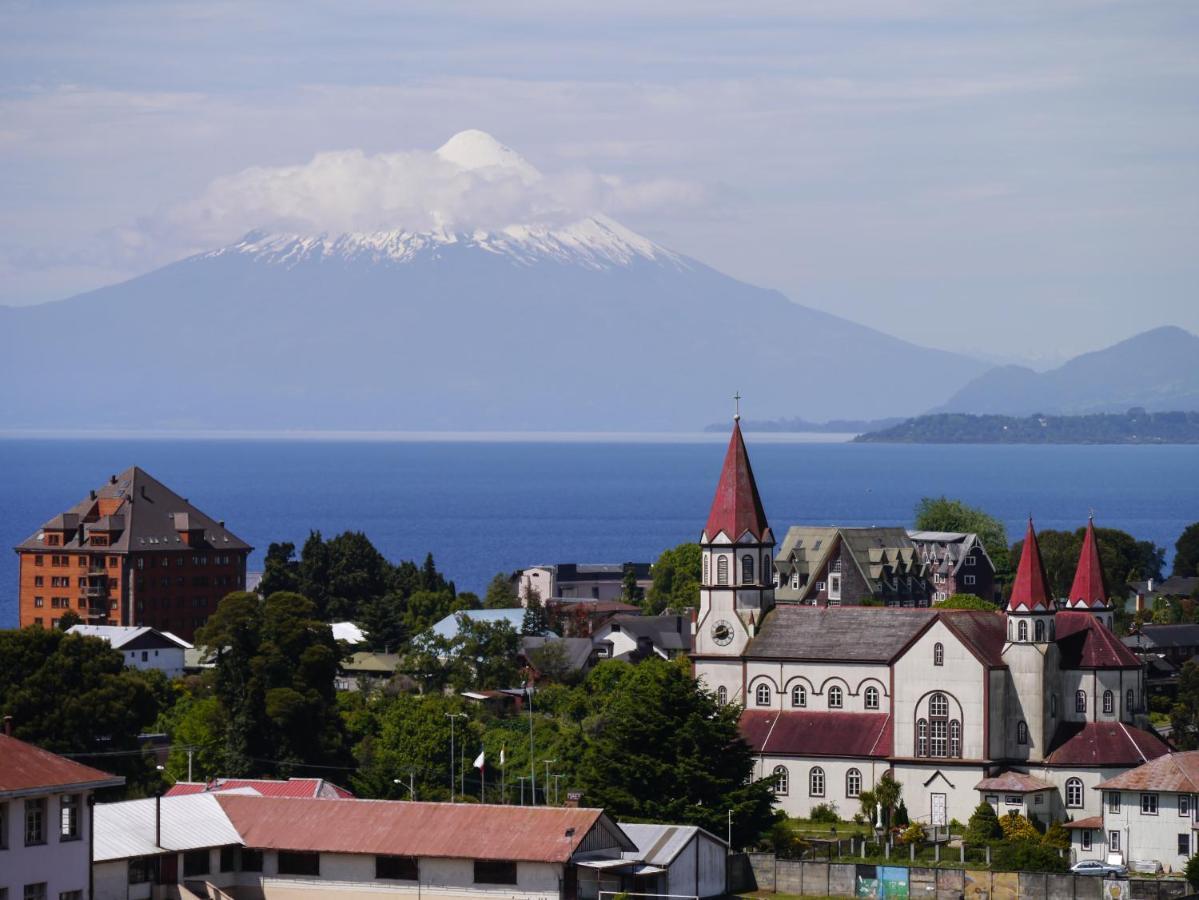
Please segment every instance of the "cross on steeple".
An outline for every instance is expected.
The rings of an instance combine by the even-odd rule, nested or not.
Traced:
[[[739,421],[741,419],[739,405],[741,397],[739,391],[734,395],[735,405],[735,413],[734,420]]]

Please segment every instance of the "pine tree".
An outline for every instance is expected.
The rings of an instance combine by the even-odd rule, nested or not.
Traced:
[[[976,808],[969,819],[963,839],[967,845],[979,847],[1002,837],[1003,833],[995,811],[989,803],[981,802]]]
[[[527,603],[521,629],[522,634],[528,636],[542,636],[548,629],[548,621],[545,609],[541,601],[539,593],[534,588],[530,587],[527,596]]]

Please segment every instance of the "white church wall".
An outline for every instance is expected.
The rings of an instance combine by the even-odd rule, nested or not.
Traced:
[[[815,711],[887,713],[890,708],[890,671],[886,665],[866,664],[767,660],[746,660],[747,696],[747,708],[759,708],[756,702],[756,687],[760,684],[767,684],[771,690],[770,708],[792,711],[792,688],[801,684],[806,690],[806,710]],[[866,689],[869,685],[877,689],[879,709],[871,711],[865,708]],[[830,707],[829,688],[840,687],[842,707]]]
[[[945,823],[954,818],[965,824],[979,801],[979,794],[974,788],[986,775],[984,766],[980,764],[951,765],[945,760],[932,763],[897,762],[894,769],[895,777],[903,786],[902,796],[911,821],[918,821],[926,825],[931,824],[934,806],[938,801],[936,795],[943,797],[946,811]]]
[[[768,754],[758,758],[754,776],[760,778],[770,777],[779,765],[787,770],[787,792],[776,794],[778,807],[792,817],[809,818],[813,809],[823,803],[833,804],[840,819],[848,820],[861,810],[859,797],[849,795],[849,773],[854,769],[861,775],[861,790],[871,790],[888,767],[885,760],[839,758],[795,758]],[[823,794],[812,793],[812,772],[818,768],[823,774]]]
[[[926,716],[928,699],[935,692],[943,692],[950,698],[951,718],[958,718],[954,706],[959,710],[962,733],[961,759],[979,759],[985,757],[984,732],[987,711],[984,687],[986,670],[982,664],[941,621],[937,621],[895,662],[894,733],[894,753],[901,756],[914,756],[916,752],[916,723],[918,718]],[[938,642],[944,650],[944,665],[936,667],[934,653]]]
[[[742,695],[742,662],[740,658],[731,659],[710,659],[696,660],[694,664],[695,675],[708,690],[719,695],[719,689],[724,686],[726,702],[742,704],[744,699]]]

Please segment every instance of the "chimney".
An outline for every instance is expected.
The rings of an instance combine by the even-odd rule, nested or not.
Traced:
[[[90,499],[93,501],[97,499],[97,492],[93,489],[89,491]]]
[[[110,476],[110,478],[109,483],[115,485],[117,482],[117,476],[114,474]]]
[[[1147,582],[1147,592],[1152,593],[1154,589],[1154,582],[1153,578],[1149,578]]]
[[[11,737],[13,728],[13,717],[10,715],[5,715],[3,719],[3,729],[5,735]]]

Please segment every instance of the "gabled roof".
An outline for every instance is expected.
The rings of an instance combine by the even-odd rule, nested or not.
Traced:
[[[936,610],[943,624],[965,644],[984,665],[994,667],[1004,667],[1003,650],[1007,637],[1006,615],[998,611],[972,610]]]
[[[215,796],[248,847],[301,851],[562,863],[568,861],[592,829],[604,829],[621,851],[637,848],[600,809],[355,800],[331,803],[319,800],[270,798],[223,794]]]
[[[181,649],[190,649],[192,645],[171,633],[158,630],[148,626],[115,626],[78,624],[68,629],[68,633],[100,638],[107,641],[115,650],[133,650],[158,648]]]
[[[731,541],[736,542],[748,531],[758,542],[772,543],[773,539],[759,495],[738,421],[735,421],[716,491],[704,531],[708,541],[713,541],[721,532]]]
[[[785,711],[747,709],[740,717],[740,728],[742,736],[755,752],[806,756],[886,758],[892,754],[893,728],[891,716],[885,713],[867,713],[790,710]]]
[[[1050,743],[1049,752],[1045,760],[1048,765],[1116,766],[1134,766],[1168,753],[1169,749],[1159,738],[1143,730],[1117,722],[1065,722],[1059,725]]]
[[[757,635],[751,640],[743,656],[749,658],[792,659],[888,663],[939,615],[935,610],[891,607],[816,607],[780,604],[763,618]]]
[[[1199,750],[1186,752],[1168,753],[1114,777],[1098,785],[1100,789],[1140,790],[1187,793],[1199,793]]]
[[[976,550],[986,561],[991,570],[994,571],[994,564],[981,541],[976,533],[944,532],[921,530],[907,530],[908,537],[921,549],[939,555],[936,571],[940,574],[955,574],[962,568],[965,561]]]
[[[1044,567],[1031,517],[1029,520],[1020,560],[1008,606],[1008,611],[1049,611],[1053,606],[1053,596]]]
[[[7,735],[0,734],[0,798],[23,796],[55,791],[96,789],[124,785],[125,779],[76,762]]]
[[[623,854],[624,858],[642,861],[651,865],[668,868],[697,835],[702,834],[719,845],[725,845],[724,841],[704,829],[696,826],[638,823],[618,823],[620,827],[636,846],[636,851],[627,851]]]
[[[1106,608],[1108,604],[1108,595],[1103,571],[1099,555],[1092,517],[1088,522],[1074,579],[1067,600],[1067,606],[1073,608]]]
[[[1028,793],[1055,789],[1055,785],[1040,778],[1024,773],[1010,771],[982,780],[973,788],[978,791],[987,791],[1015,793]]]
[[[1146,649],[1158,649],[1188,647],[1199,647],[1199,624],[1156,624],[1148,623],[1141,626],[1140,631],[1129,635],[1122,639],[1122,643],[1129,648]]]
[[[691,647],[690,621],[688,617],[675,614],[664,614],[653,616],[627,615],[615,616],[597,628],[593,637],[593,642],[601,643],[606,635],[618,629],[637,639],[648,639],[655,647],[670,651],[689,651]]]
[[[1056,642],[1060,653],[1060,667],[1065,670],[1082,669],[1140,669],[1143,663],[1131,650],[1091,613],[1080,610],[1062,610],[1055,615]]]
[[[161,854],[165,848],[177,851],[243,844],[241,837],[214,797],[208,794],[181,796],[168,794],[162,799],[161,808],[157,812],[154,798],[99,804],[95,806],[93,862],[102,862]],[[156,845],[156,815],[159,820],[162,846]]]
[[[313,778],[292,778],[285,781],[265,779],[231,779],[222,778],[207,782],[177,782],[163,795],[170,797],[183,796],[202,793],[218,793],[227,791],[252,792],[258,796],[321,799],[351,799],[355,796],[348,790],[323,779]]]

